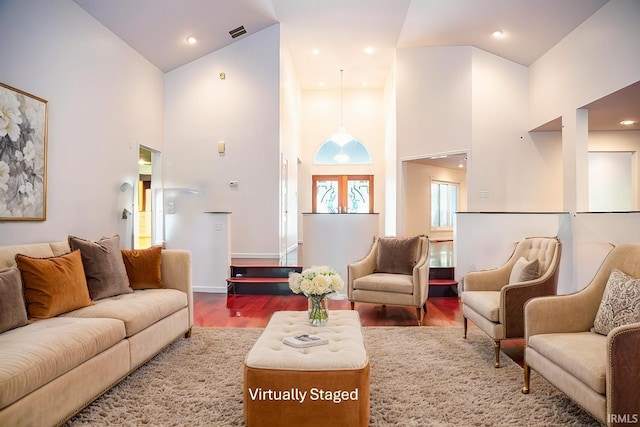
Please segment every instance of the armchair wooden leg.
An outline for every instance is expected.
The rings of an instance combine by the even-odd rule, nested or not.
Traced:
[[[423,312],[422,307],[417,307],[416,309],[418,322],[418,326],[420,326],[422,325],[423,317]]]
[[[500,347],[500,342],[501,341],[497,340],[495,341],[494,342],[495,362],[494,366],[495,368],[499,368]]]
[[[524,381],[524,385],[521,391],[524,394],[529,394],[530,376],[530,368],[525,362],[523,365]]]
[[[185,332],[184,337],[187,338],[191,338],[192,334],[192,329],[191,327]]]
[[[468,321],[466,317],[463,317],[463,330],[464,328],[463,337],[465,339],[467,339],[467,337]]]
[[[355,306],[355,302],[353,301],[351,301],[350,304],[351,310],[354,310]]]

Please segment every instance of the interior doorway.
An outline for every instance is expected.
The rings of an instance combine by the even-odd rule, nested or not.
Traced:
[[[134,249],[143,249],[158,245],[164,246],[164,221],[162,209],[163,203],[163,194],[162,189],[160,152],[141,145],[139,149],[138,170],[138,178],[135,189],[134,224]]]
[[[429,155],[403,160],[403,169],[405,177],[405,198],[404,215],[405,233],[409,235],[426,234],[433,240],[453,240],[455,224],[455,219],[444,224],[434,225],[434,211],[439,212],[447,206],[434,205],[433,190],[434,184],[456,185],[456,202],[455,211],[463,212],[467,210],[467,200],[469,151],[462,151]]]

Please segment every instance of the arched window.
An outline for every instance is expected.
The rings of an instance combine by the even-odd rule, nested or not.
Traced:
[[[318,150],[314,158],[314,163],[319,164],[368,164],[372,163],[371,157],[365,145],[359,139],[353,138],[345,144],[341,145],[332,139],[325,141]]]

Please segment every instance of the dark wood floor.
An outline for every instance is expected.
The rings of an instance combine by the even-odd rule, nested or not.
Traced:
[[[306,310],[308,305],[307,299],[301,295],[234,295],[207,293],[194,293],[194,322],[196,326],[234,328],[264,328],[275,311]],[[430,295],[427,301],[427,310],[422,322],[421,326],[438,326],[443,327],[462,326],[463,319],[459,298],[444,286],[430,291]],[[410,307],[383,306],[372,304],[356,303],[355,308],[359,313],[362,326],[397,326],[418,327],[417,318],[415,309]],[[302,254],[303,246],[301,243],[296,250],[288,254],[286,258],[278,260],[252,259],[231,259],[233,265],[302,265]],[[502,340],[502,352],[521,365],[523,361],[523,340]],[[329,310],[347,310],[351,308],[348,299],[333,299],[329,301]],[[441,250],[450,252],[451,248],[445,245]],[[475,327],[470,321],[468,327]],[[493,347],[489,340],[487,346]]]
[[[295,295],[288,296],[268,295],[232,295],[208,293],[194,293],[194,325],[209,327],[240,328],[260,328],[265,327],[274,311],[289,310],[307,310],[307,304],[305,296]],[[383,306],[371,304],[356,303],[355,309],[359,312],[363,326],[397,326],[418,327],[415,309],[409,307]],[[462,326],[462,316],[459,299],[455,297],[430,297],[427,301],[427,310],[421,326]],[[521,365],[523,357],[523,340],[503,340],[502,345],[503,353]],[[350,309],[349,300],[329,300],[329,310],[335,310]],[[487,345],[492,347],[492,342],[488,341]],[[474,327],[470,322],[470,327]]]

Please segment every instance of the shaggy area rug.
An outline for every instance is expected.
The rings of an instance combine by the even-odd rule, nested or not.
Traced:
[[[521,395],[522,369],[503,354],[500,369],[493,368],[493,342],[475,327],[470,328],[467,340],[462,339],[462,327],[363,327],[363,334],[371,366],[370,421],[371,426],[595,426],[601,425],[533,371],[530,395]],[[263,329],[228,329],[195,327],[191,338],[178,340],[69,421],[66,426],[244,426],[242,411],[243,359]]]

